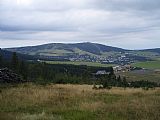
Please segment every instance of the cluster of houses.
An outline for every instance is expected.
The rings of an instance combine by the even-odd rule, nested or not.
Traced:
[[[96,56],[92,56],[87,54],[81,55],[78,54],[74,55],[68,56],[68,59],[71,61],[83,61],[92,62],[96,62],[104,64],[116,64],[121,65],[130,64],[137,60],[144,60],[141,58],[141,59],[137,56],[134,56],[136,55],[129,53],[131,54],[127,53],[120,53],[122,52],[118,53],[112,56],[105,56],[107,57],[98,55]]]
[[[122,65],[120,66],[119,64],[118,66],[114,66],[113,68],[114,72],[128,72],[134,69],[135,68],[130,65]]]
[[[129,64],[125,64],[127,65],[118,65],[113,67],[114,72],[117,73],[124,72],[128,72],[136,70],[148,70],[145,68],[135,67]],[[96,75],[102,75],[109,74],[109,72],[107,72],[104,70],[100,70],[96,72]],[[159,74],[160,74],[160,69],[156,69],[154,70],[152,71]]]
[[[122,55],[118,56],[114,56],[116,57],[110,56],[105,60],[100,63],[107,64],[129,64],[133,62],[130,58],[130,57],[125,55]]]
[[[120,72],[128,72],[134,69],[135,68],[130,65],[125,65],[123,66],[117,66],[113,67],[113,69],[115,73]],[[96,75],[106,75],[110,73],[111,72],[107,72],[104,70],[99,70],[95,73],[93,74]]]
[[[96,56],[92,56],[85,54],[87,55],[82,55],[70,56],[69,59],[71,61],[83,61],[94,62],[98,62],[104,64],[120,64],[124,63],[124,64],[129,63],[133,62],[129,59],[131,58],[129,58],[124,55],[122,55],[118,57],[119,56],[114,57],[110,56],[108,57]]]
[[[135,67],[133,67],[130,65],[125,65],[123,66],[117,66],[113,67],[113,69],[115,73],[120,72],[128,72],[135,69]],[[105,75],[110,73],[108,72],[107,72],[104,70],[100,70],[96,72],[95,75]]]
[[[106,72],[105,70],[100,70],[96,72],[95,75],[107,75],[108,73],[108,76],[110,72]]]
[[[160,75],[160,69],[155,69],[154,71],[155,73],[159,73]]]

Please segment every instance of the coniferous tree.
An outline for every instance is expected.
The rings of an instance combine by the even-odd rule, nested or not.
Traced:
[[[0,67],[2,67],[3,63],[3,59],[1,54],[0,56]]]
[[[113,67],[108,68],[110,69],[110,75],[114,75],[114,72]]]
[[[120,87],[121,87],[122,81],[120,74],[117,79],[117,86]]]
[[[109,84],[108,79],[104,79],[106,80],[103,80],[103,88],[105,88],[109,87]]]
[[[17,72],[18,72],[19,64],[18,56],[17,55],[15,51],[12,56],[11,63],[11,68]]]
[[[109,84],[113,86],[115,86],[117,84],[116,75],[115,76],[114,71],[112,67],[110,67],[110,72],[108,77],[109,79]]]
[[[22,60],[19,64],[19,72],[22,76],[24,80],[27,80],[28,76],[28,69],[26,63],[23,61]]]
[[[124,88],[128,87],[128,84],[126,80],[126,77],[123,77],[123,86]]]

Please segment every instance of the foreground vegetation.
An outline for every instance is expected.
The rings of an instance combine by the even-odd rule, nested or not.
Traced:
[[[44,86],[29,84],[21,84],[23,85],[18,85],[10,87],[5,85],[1,85],[0,90],[0,119],[3,120],[156,120],[160,119],[160,102],[159,104],[160,98],[160,89],[158,88],[151,90],[145,91],[147,90],[127,88],[126,89],[120,88],[114,88],[110,90],[104,90],[106,89],[98,90],[93,90],[92,87],[94,86],[86,85],[48,85]]]

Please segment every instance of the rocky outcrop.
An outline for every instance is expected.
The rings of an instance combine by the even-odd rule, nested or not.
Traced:
[[[4,69],[0,69],[0,83],[19,83],[23,82],[23,81],[19,75],[15,73],[11,70],[7,68],[2,68]]]

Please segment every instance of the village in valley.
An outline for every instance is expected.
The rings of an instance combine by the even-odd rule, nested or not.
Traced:
[[[104,64],[117,64],[121,65],[135,63],[133,62],[139,61],[143,61],[150,60],[150,59],[146,57],[138,56],[137,54],[133,53],[126,52],[122,53],[123,52],[116,52],[118,53],[114,53],[111,55],[107,56],[103,55],[99,55],[93,56],[86,54],[81,55],[77,55],[65,56],[64,58],[69,60],[72,61],[81,61],[94,62],[98,62]],[[59,55],[58,57],[60,57]]]

